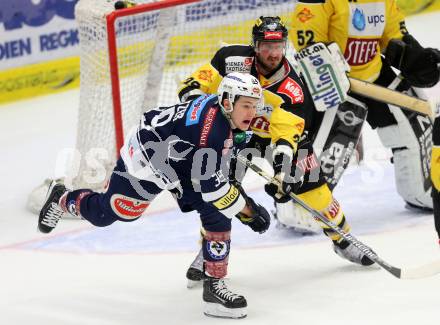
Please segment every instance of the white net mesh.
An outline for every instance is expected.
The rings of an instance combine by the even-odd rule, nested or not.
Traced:
[[[153,11],[148,11],[117,18],[115,24],[117,51],[117,65],[119,72],[119,86],[124,135],[137,124],[142,112],[154,106],[174,104],[178,102],[177,91],[178,82],[186,78],[197,67],[207,62],[219,48],[221,43],[238,44],[250,44],[252,27],[256,19],[262,15],[280,15],[288,26],[295,2],[288,0],[207,0]],[[111,85],[106,16],[113,11],[115,1],[101,1],[98,6],[96,0],[80,0],[76,7],[76,17],[79,27],[81,51],[81,76],[80,105],[77,140],[77,148],[80,154],[80,161],[72,171],[74,188],[83,187],[100,188],[110,174],[117,155],[113,111],[114,105]]]

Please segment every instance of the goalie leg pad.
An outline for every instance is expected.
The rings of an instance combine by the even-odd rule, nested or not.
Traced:
[[[431,178],[433,187],[438,191],[440,191],[440,146],[433,146],[432,150],[431,167]]]
[[[431,178],[434,188],[438,191],[440,191],[440,118],[438,115],[434,121],[433,132],[433,142],[431,162]]]
[[[365,104],[353,98],[349,97],[347,101],[335,109],[327,110],[324,115],[323,119],[313,143],[313,146],[319,158],[323,175],[326,180],[328,185],[331,190],[335,188],[346,169],[353,154],[360,137],[363,125],[367,117],[367,109]]]
[[[353,98],[349,97],[347,102],[340,105],[337,109],[327,110],[324,116],[318,132],[313,143],[313,150],[319,156],[320,166],[320,177],[326,180],[329,189],[332,191],[339,181],[345,171],[354,152],[360,137],[363,124],[367,116],[367,108],[363,103]],[[316,226],[316,221],[309,221],[313,218],[298,205],[291,202],[276,204],[276,214],[279,222],[287,226],[292,227],[300,231],[320,232],[320,228]],[[318,183],[309,190],[317,187]],[[331,202],[328,200],[327,205]]]
[[[429,117],[417,114],[404,112],[399,108],[391,106],[389,107],[396,120],[397,124],[379,128],[377,130],[380,138],[384,146],[392,149],[395,172],[395,178],[397,190],[400,196],[407,202],[416,206],[427,208],[432,208],[430,170],[430,166],[432,142],[432,123]]]
[[[340,206],[338,202],[334,199],[330,190],[326,184],[325,184],[320,187],[311,191],[298,195],[303,201],[311,207],[325,214],[325,216],[335,224],[341,228],[346,231],[351,230],[347,222]],[[318,223],[324,231],[325,234],[330,238],[335,241],[339,240],[341,236],[330,229],[324,224],[318,221]]]
[[[299,232],[312,233],[320,233],[322,230],[319,224],[315,220],[311,214],[299,205],[290,200],[285,203],[276,203],[276,215],[277,219],[281,224],[290,228],[290,227]]]
[[[432,191],[432,195],[434,212],[434,223],[436,231],[438,235],[439,241],[439,245],[440,243],[440,192],[434,188]]]

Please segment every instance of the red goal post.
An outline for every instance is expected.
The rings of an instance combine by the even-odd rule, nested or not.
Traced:
[[[81,188],[103,189],[112,171],[120,149],[124,140],[132,128],[138,125],[142,112],[155,107],[178,103],[177,88],[180,81],[185,79],[200,66],[209,62],[216,51],[224,44],[251,44],[251,28],[258,17],[263,15],[280,16],[289,27],[296,0],[165,0],[151,3],[147,0],[138,0],[136,7],[114,10],[114,0],[79,0],[75,8],[75,16],[78,26],[80,45],[80,102],[78,112],[75,156],[65,170],[64,181],[67,187],[72,189]],[[38,212],[47,190],[47,182],[32,192],[28,201],[28,208]],[[293,47],[289,46],[288,55],[292,55]]]
[[[121,100],[119,84],[119,72],[117,55],[118,51],[116,39],[116,32],[115,23],[118,18],[123,17],[131,16],[142,13],[155,11],[177,6],[196,2],[200,2],[200,0],[169,0],[165,1],[141,4],[131,7],[113,11],[108,15],[106,17],[108,40],[109,64],[112,89],[114,119],[115,127],[115,134],[116,148],[121,148],[124,140],[123,131],[122,117]]]

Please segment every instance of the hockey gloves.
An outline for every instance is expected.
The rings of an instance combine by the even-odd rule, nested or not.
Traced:
[[[250,227],[254,231],[259,233],[263,233],[269,228],[270,224],[270,215],[266,209],[262,206],[254,202],[249,196],[246,201],[252,211],[252,215],[248,216],[240,212],[236,216],[242,223]]]
[[[440,77],[439,62],[440,64],[440,51],[432,48],[423,48],[413,36],[408,34],[403,36],[402,40],[392,39],[388,44],[385,55],[386,59],[390,65],[400,70],[403,76],[412,86],[422,88],[428,88],[433,86],[439,81]]]
[[[245,199],[246,203],[252,212],[253,213],[249,216],[241,212],[239,212],[236,216],[242,223],[250,227],[254,231],[259,233],[263,233],[269,228],[270,224],[270,215],[266,209],[262,206],[258,204],[251,198],[247,196],[247,195],[239,184],[234,185],[237,187],[242,195]]]
[[[285,203],[289,201],[290,200],[290,196],[286,195],[284,191],[282,188],[273,183],[267,183],[264,188],[267,194],[271,196],[277,203]],[[274,176],[278,179],[282,179],[282,177],[280,177],[285,175],[276,175]]]
[[[292,166],[292,158],[282,152],[279,152],[274,155],[273,162],[273,167],[275,176],[279,181],[280,185],[269,183],[265,185],[265,189],[266,193],[273,197],[277,203],[284,203],[288,202],[291,198],[287,193],[296,192],[302,182],[297,181],[292,175],[295,169]]]

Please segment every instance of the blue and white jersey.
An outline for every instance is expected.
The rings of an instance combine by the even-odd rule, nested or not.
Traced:
[[[139,125],[127,139],[121,151],[121,156],[130,174],[140,179],[153,182],[161,188],[179,192],[178,199],[180,207],[187,206],[194,207],[205,202],[211,204],[227,217],[231,218],[245,207],[245,200],[236,187],[229,183],[229,171],[230,157],[245,147],[246,142],[234,143],[232,130],[229,121],[222,113],[215,95],[205,95],[188,102],[167,107],[159,107],[144,113]]]

